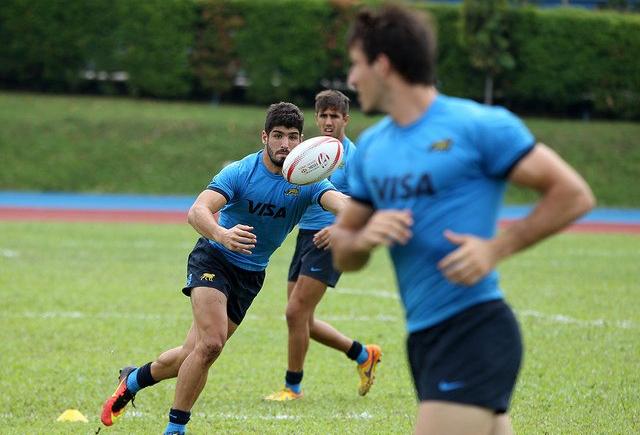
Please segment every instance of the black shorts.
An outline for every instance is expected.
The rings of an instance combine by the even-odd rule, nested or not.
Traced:
[[[408,356],[419,401],[446,401],[478,406],[503,414],[507,411],[520,367],[523,351],[520,331],[515,316],[507,304],[501,300],[478,304],[432,327],[410,334],[407,340]]]
[[[341,274],[333,266],[331,250],[323,250],[316,247],[313,242],[313,237],[320,230],[308,230],[300,229],[297,238],[295,251],[289,268],[288,281],[295,282],[300,274],[313,278],[324,283],[330,287],[334,287],[338,281]]]
[[[253,300],[262,287],[265,276],[265,271],[249,271],[235,266],[225,258],[223,253],[215,248],[204,238],[199,238],[188,259],[186,285],[181,292],[190,297],[192,288],[199,287],[209,287],[220,291],[227,296],[227,314],[230,320],[239,326]]]

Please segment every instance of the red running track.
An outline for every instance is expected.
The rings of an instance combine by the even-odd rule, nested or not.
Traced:
[[[186,212],[166,211],[109,210],[88,210],[66,209],[0,207],[0,220],[11,221],[53,221],[76,222],[106,222],[166,224],[183,224],[187,223]],[[588,233],[611,233],[640,234],[640,224],[607,222],[582,222],[570,226],[566,231]],[[513,220],[500,220],[500,227],[508,226]]]

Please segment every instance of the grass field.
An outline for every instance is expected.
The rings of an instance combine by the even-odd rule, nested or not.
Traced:
[[[189,302],[179,291],[184,279],[185,261],[196,235],[187,225],[82,224],[0,222],[0,349],[1,359],[0,434],[88,434],[97,431],[102,400],[114,390],[118,367],[147,362],[164,349],[180,343],[191,321]],[[640,304],[638,296],[639,238],[634,236],[563,234],[503,263],[500,268],[508,299],[518,313],[525,340],[525,361],[513,403],[512,418],[517,434],[631,434],[640,432]],[[209,382],[195,408],[190,430],[192,434],[231,433],[315,433],[411,433],[416,406],[404,350],[404,322],[387,256],[380,250],[367,271],[343,276],[338,289],[327,294],[317,314],[360,341],[380,343],[385,352],[376,383],[369,395],[361,399],[356,392],[357,378],[353,363],[337,352],[312,344],[306,362],[303,400],[284,404],[263,402],[261,398],[282,385],[286,360],[286,327],[284,316],[286,272],[294,241],[291,236],[272,259],[265,286],[242,325],[210,372]],[[145,434],[162,432],[173,397],[174,381],[167,381],[140,393],[133,408],[113,428],[103,428],[100,434]],[[54,421],[67,408],[77,408],[89,418],[89,424]]]
[[[259,135],[264,125],[266,107],[237,106],[106,98],[9,93],[0,94],[0,189],[49,191],[184,194],[194,194],[202,190],[225,161],[236,160],[261,147]],[[538,119],[527,119],[527,124],[538,139],[550,145],[581,172],[590,184],[601,206],[640,207],[640,189],[636,188],[639,175],[640,159],[640,123]],[[352,118],[346,133],[353,139],[379,118],[365,116],[357,110],[352,110]],[[507,193],[507,202],[514,203],[532,202],[533,196],[511,188]],[[306,118],[305,133],[308,138],[319,134],[313,120],[313,109],[304,108]]]

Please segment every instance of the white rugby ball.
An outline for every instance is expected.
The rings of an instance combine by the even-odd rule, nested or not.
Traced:
[[[342,161],[344,153],[342,143],[337,139],[330,136],[318,136],[304,141],[297,145],[288,155],[283,163],[282,172],[285,179],[290,183],[302,185],[314,183],[330,176],[339,166]]]

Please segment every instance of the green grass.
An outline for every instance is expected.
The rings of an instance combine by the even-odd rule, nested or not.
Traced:
[[[59,96],[11,93],[0,93],[0,189],[63,191],[195,194],[203,189],[225,161],[237,159],[261,147],[259,134],[263,127],[266,107],[230,106],[108,98]],[[557,150],[584,175],[594,189],[600,205],[640,207],[640,189],[634,188],[637,184],[640,164],[640,123],[528,119],[528,124],[537,137]],[[347,134],[355,139],[361,131],[376,120],[354,110]],[[508,203],[530,202],[534,197],[512,188],[507,195]],[[311,108],[306,108],[306,134],[309,138],[318,134]]]
[[[187,225],[27,223],[0,222],[0,350],[2,365],[0,408],[2,434],[93,434],[98,427],[101,403],[114,389],[118,367],[147,362],[163,350],[181,343],[191,320],[189,302],[179,291],[185,277],[185,260],[197,236]],[[500,268],[504,288],[520,319],[526,346],[524,365],[513,402],[512,417],[517,434],[631,434],[640,432],[640,329],[638,289],[640,254],[637,236],[563,234],[503,263]],[[357,397],[355,367],[344,355],[312,343],[305,368],[305,399],[290,404],[266,403],[260,399],[282,385],[286,360],[285,277],[294,242],[291,236],[273,257],[264,287],[245,320],[211,370],[208,383],[195,408],[189,433],[312,433],[411,433],[416,406],[404,349],[404,321],[387,255],[380,250],[364,272],[344,275],[337,289],[326,294],[316,314],[355,338],[383,345],[384,355],[377,381],[368,397]],[[101,430],[102,434],[137,434],[160,433],[173,398],[174,381],[167,381],[139,393],[136,404],[113,428]],[[67,408],[77,408],[89,418],[89,424],[54,421]]]

